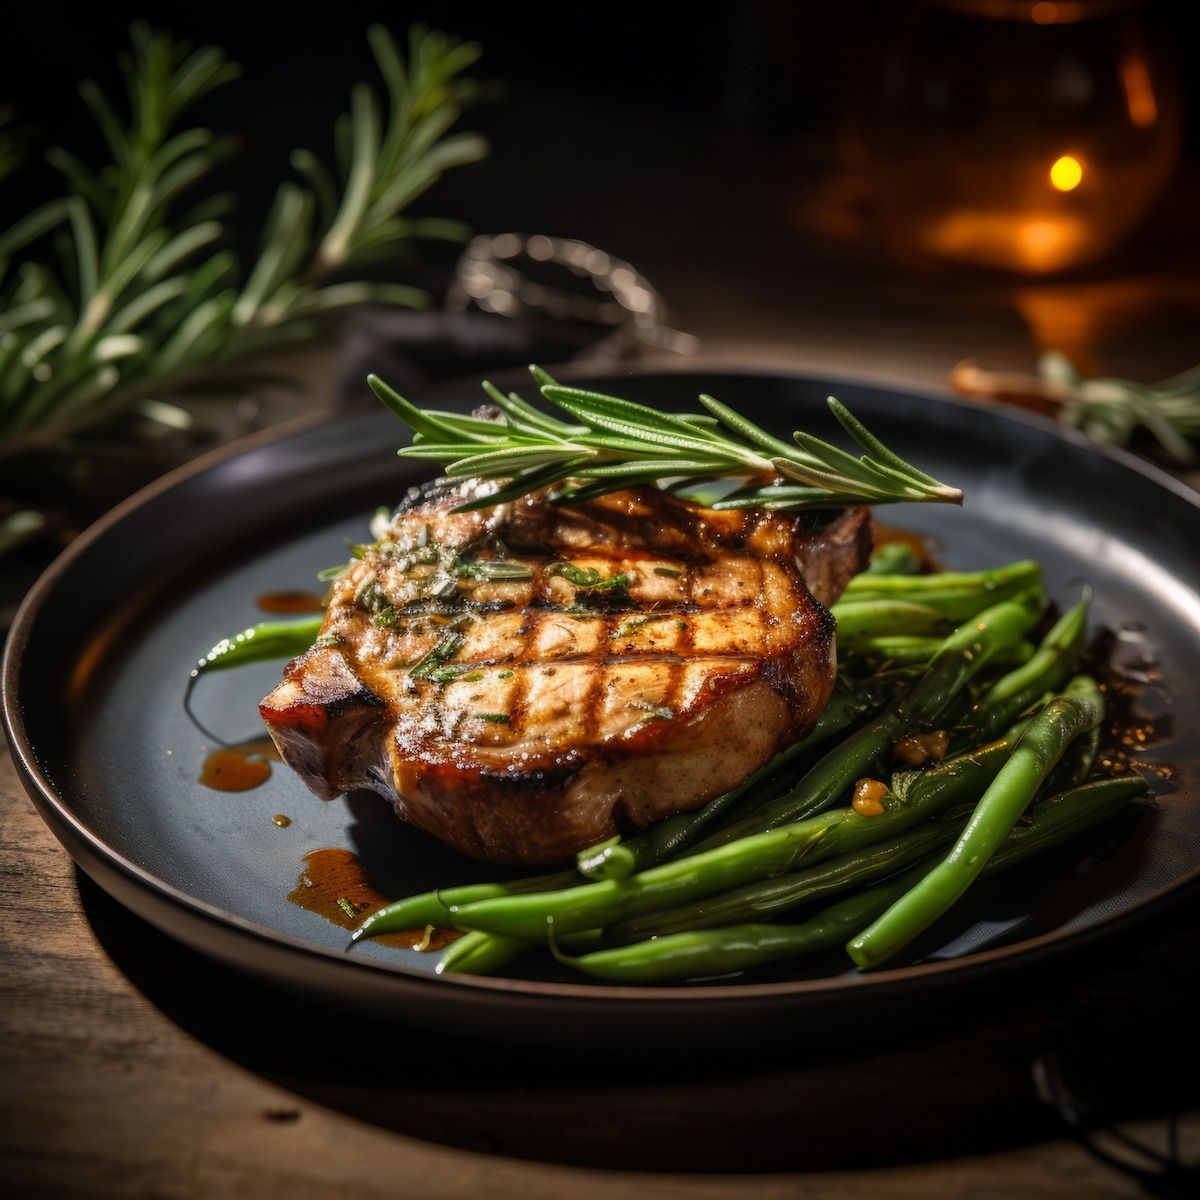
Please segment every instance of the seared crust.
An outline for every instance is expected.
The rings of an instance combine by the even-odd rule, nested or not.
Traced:
[[[399,814],[473,857],[518,864],[551,864],[602,838],[700,805],[731,787],[813,726],[828,699],[834,678],[833,621],[826,609],[870,554],[870,517],[859,508],[807,528],[794,517],[757,511],[714,512],[652,488],[632,489],[568,508],[534,494],[515,505],[451,512],[481,485],[473,485],[415,499],[335,585],[319,645],[293,662],[259,709],[286,760],[324,799],[363,786],[387,795]],[[479,578],[501,556],[522,579]],[[823,604],[811,595],[801,571],[812,574]],[[602,583],[624,575],[625,588]],[[589,568],[601,584],[585,586]]]

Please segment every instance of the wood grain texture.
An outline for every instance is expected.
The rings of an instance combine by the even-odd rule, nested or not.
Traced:
[[[1161,1114],[1171,1105],[1196,1106],[1195,1084],[1184,1080],[1163,1091],[1144,1062],[1162,1055],[1195,1004],[1199,956],[1194,901],[1058,974],[1045,973],[1039,997],[999,995],[986,1013],[944,1013],[934,1031],[911,1039],[867,1029],[859,1056],[822,1052],[818,1029],[809,1062],[709,1067],[696,1052],[654,1063],[622,1061],[619,1047],[598,1047],[575,1062],[533,1061],[518,1050],[441,1041],[418,1029],[363,1022],[238,976],[177,945],[124,910],[76,870],[25,798],[6,753],[0,769],[0,1190],[13,1197],[311,1197],[516,1198],[607,1197],[775,1200],[784,1197],[1133,1198],[1139,1190],[1065,1140],[1033,1094],[1028,1063],[1051,1046],[1089,1083],[1087,1064],[1103,1065],[1106,1103],[1147,1137],[1162,1137]],[[1200,1118],[1183,1124],[1185,1154],[1200,1151]]]

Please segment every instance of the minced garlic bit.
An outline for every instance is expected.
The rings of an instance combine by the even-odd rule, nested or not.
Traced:
[[[870,778],[861,778],[854,786],[851,806],[858,815],[865,817],[881,816],[885,810],[882,800],[889,792],[887,785],[880,781]]]
[[[895,758],[912,766],[919,766],[929,762],[939,762],[945,755],[949,745],[950,735],[948,730],[938,730],[927,733],[911,732],[905,735],[894,744],[893,750]]]

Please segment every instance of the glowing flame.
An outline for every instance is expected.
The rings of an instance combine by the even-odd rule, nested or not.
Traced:
[[[1083,179],[1083,167],[1080,161],[1069,155],[1063,155],[1054,162],[1049,171],[1049,179],[1054,188],[1063,192],[1068,192],[1076,188]]]

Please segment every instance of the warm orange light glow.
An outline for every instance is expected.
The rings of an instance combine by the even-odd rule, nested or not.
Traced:
[[[1158,117],[1157,105],[1151,80],[1145,59],[1139,54],[1132,54],[1123,59],[1120,70],[1123,87],[1126,95],[1127,108],[1131,122],[1138,127],[1147,128],[1155,124]]]
[[[1081,218],[1068,214],[1021,215],[1000,211],[969,210],[951,214],[925,231],[925,242],[934,253],[1030,274],[1041,274],[1062,269],[1078,260],[1087,242],[1087,227]]]
[[[1029,267],[1050,267],[1059,263],[1064,247],[1064,243],[1069,236],[1067,229],[1062,223],[1044,219],[1032,219],[1021,224],[1016,234],[1016,242],[1019,259]]]
[[[1034,5],[1030,13],[1031,18],[1035,23],[1043,25],[1055,24],[1059,17],[1057,4],[1043,1]]]
[[[1063,155],[1054,162],[1049,171],[1049,176],[1052,186],[1059,191],[1066,192],[1073,190],[1079,185],[1083,177],[1083,167],[1080,161],[1071,155]]]

